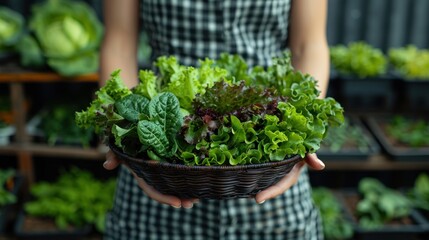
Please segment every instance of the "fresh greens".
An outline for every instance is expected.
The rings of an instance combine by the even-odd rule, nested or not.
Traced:
[[[429,122],[422,119],[415,119],[415,120],[407,118],[403,116],[397,115],[392,118],[388,123],[386,130],[388,134],[392,137],[399,143],[405,144],[415,148],[420,147],[429,146]]]
[[[54,219],[58,228],[65,228],[69,226],[80,227],[90,224],[94,224],[98,231],[104,232],[106,214],[113,206],[113,196],[115,188],[115,179],[103,181],[97,179],[88,171],[77,168],[73,168],[68,171],[63,173],[55,182],[39,182],[32,185],[30,190],[34,199],[24,204],[24,207],[27,214],[39,217],[46,217]]]
[[[345,119],[345,121],[343,125],[339,127],[331,129],[328,133],[326,137],[322,142],[322,148],[328,149],[332,152],[338,152],[342,149],[351,147],[356,148],[361,152],[368,152],[370,147],[370,140],[369,136],[365,133],[360,125],[352,124],[349,119]]]
[[[409,45],[401,48],[393,48],[389,50],[388,54],[389,60],[393,67],[403,76],[407,79],[414,79],[429,80],[429,50],[425,49],[419,49],[413,45]]]
[[[199,68],[180,65],[174,57],[161,57],[155,62],[159,75],[150,70],[142,70],[139,74],[140,82],[134,89],[128,90],[120,79],[119,70],[112,73],[110,80],[96,93],[97,97],[85,111],[76,113],[76,123],[82,127],[95,127],[97,132],[105,135],[127,154],[151,159],[195,165],[229,165],[261,163],[271,161],[279,161],[294,155],[304,156],[317,150],[329,127],[339,125],[344,121],[343,108],[332,98],[318,99],[319,92],[316,87],[317,82],[312,76],[293,71],[290,60],[290,55],[286,54],[281,58],[274,59],[274,64],[267,68],[257,67],[249,69],[241,57],[223,54],[219,60],[206,59],[200,62]],[[229,68],[220,68],[228,63]]]
[[[171,92],[179,99],[181,107],[188,111],[192,108],[192,100],[195,98],[196,94],[203,94],[207,88],[212,87],[214,83],[222,80],[227,75],[227,71],[218,67],[213,67],[214,61],[209,59],[200,62],[200,67],[198,68],[180,65],[175,57],[168,57],[164,56],[157,59],[155,63],[159,72],[158,78],[152,71],[145,70],[141,70],[139,74],[140,83],[134,90],[135,93],[142,95],[150,99],[159,92]]]
[[[7,7],[0,6],[0,53],[6,53],[15,51],[15,46],[21,37],[23,33],[24,27],[24,18],[20,13],[13,10]]]
[[[38,127],[41,131],[43,133],[44,137],[49,145],[62,144],[80,144],[84,147],[88,147],[90,143],[94,136],[93,133],[93,129],[83,129],[78,127],[74,122],[73,114],[77,109],[76,107],[69,104],[57,104],[46,110],[40,113],[41,120]]]
[[[62,75],[69,76],[96,72],[98,69],[98,49],[102,34],[102,24],[91,7],[84,2],[80,1],[62,0],[46,0],[42,2],[35,4],[32,9],[32,14],[29,23],[30,34],[23,39],[30,47],[28,53],[26,47],[19,50],[22,57],[22,64],[32,67],[41,65],[42,59],[46,59],[47,65]],[[24,42],[20,45],[24,47]]]
[[[347,46],[343,45],[332,46],[330,49],[330,55],[332,64],[337,71],[342,74],[356,76],[362,78],[379,76],[386,72],[387,64],[387,59],[381,50],[375,48],[364,42],[350,42]]]
[[[424,210],[429,211],[429,175],[425,173],[420,173],[415,181],[413,188],[410,190],[409,195],[414,205],[415,206],[419,208]]]
[[[342,208],[337,199],[332,191],[327,188],[323,187],[318,187],[312,189],[312,196],[314,201],[320,212],[322,220],[323,228],[324,235],[326,239],[331,240],[350,239],[353,235],[353,229],[352,225],[344,216]]]
[[[359,191],[363,198],[358,203],[356,210],[356,212],[359,218],[359,223],[363,228],[372,229],[379,228],[390,221],[404,217],[409,216],[413,206],[412,202],[404,195],[383,185],[379,180],[372,178],[364,178],[359,183]]]

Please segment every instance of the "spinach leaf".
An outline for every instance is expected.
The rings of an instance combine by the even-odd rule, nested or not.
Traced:
[[[147,112],[148,114],[148,109],[149,101],[148,99],[140,95],[135,94],[131,94],[127,96],[116,102],[115,103],[115,107],[119,114],[127,120],[131,122],[136,122],[142,119],[147,119],[148,117]]]

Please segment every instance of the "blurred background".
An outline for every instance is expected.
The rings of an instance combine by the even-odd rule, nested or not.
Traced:
[[[343,127],[330,131],[318,154],[326,162],[326,169],[321,172],[310,171],[310,179],[314,188],[314,200],[321,210],[326,239],[429,239],[429,0],[329,0],[327,29],[331,60],[331,76],[328,95],[339,101],[345,109],[347,120]],[[0,239],[57,239],[65,236],[71,239],[100,239],[104,228],[104,217],[112,205],[116,171],[107,171],[102,168],[105,148],[91,131],[79,129],[74,123],[74,112],[83,109],[92,98],[98,87],[98,51],[103,29],[101,0],[71,1],[60,6],[53,1],[0,0]],[[141,68],[148,68],[151,50],[143,33],[140,38],[139,63]],[[57,20],[69,16],[63,26]]]

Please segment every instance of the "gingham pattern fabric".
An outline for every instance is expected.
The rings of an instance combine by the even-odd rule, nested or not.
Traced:
[[[120,169],[113,210],[107,216],[105,239],[110,240],[189,240],[219,240],[245,240],[249,239],[262,240],[292,239],[313,240],[323,239],[319,214],[312,201],[307,169],[303,171],[297,183],[284,194],[259,205],[252,199],[212,200],[201,200],[191,209],[177,209],[159,203],[147,197],[137,185],[135,180],[125,167]],[[266,66],[270,65],[272,57],[277,55],[286,49],[288,18],[290,2],[285,0],[141,0],[143,25],[151,40],[154,56],[175,55],[181,63],[188,65],[196,65],[198,60],[206,57],[215,58],[222,52],[237,53],[244,57],[249,64]]]
[[[157,0],[141,0],[143,29],[148,32],[153,50],[154,56],[167,55],[173,54],[178,57],[181,63],[188,65],[196,65],[198,59],[203,59],[207,57],[216,58],[222,52],[237,53],[245,58],[249,64],[269,65],[273,57],[280,54],[286,47],[288,20],[290,4],[289,0]]]

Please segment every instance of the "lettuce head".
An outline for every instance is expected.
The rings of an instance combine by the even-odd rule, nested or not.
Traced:
[[[32,11],[32,15],[29,22],[29,29],[33,34],[39,45],[49,67],[61,74],[67,76],[96,72],[98,69],[98,49],[101,40],[103,28],[101,23],[97,16],[91,7],[84,2],[80,1],[60,0],[47,0],[33,6]],[[25,55],[25,51],[21,51]]]
[[[19,13],[9,8],[0,6],[0,53],[11,52],[14,46],[18,41],[22,35],[24,27],[24,21],[23,16]]]

